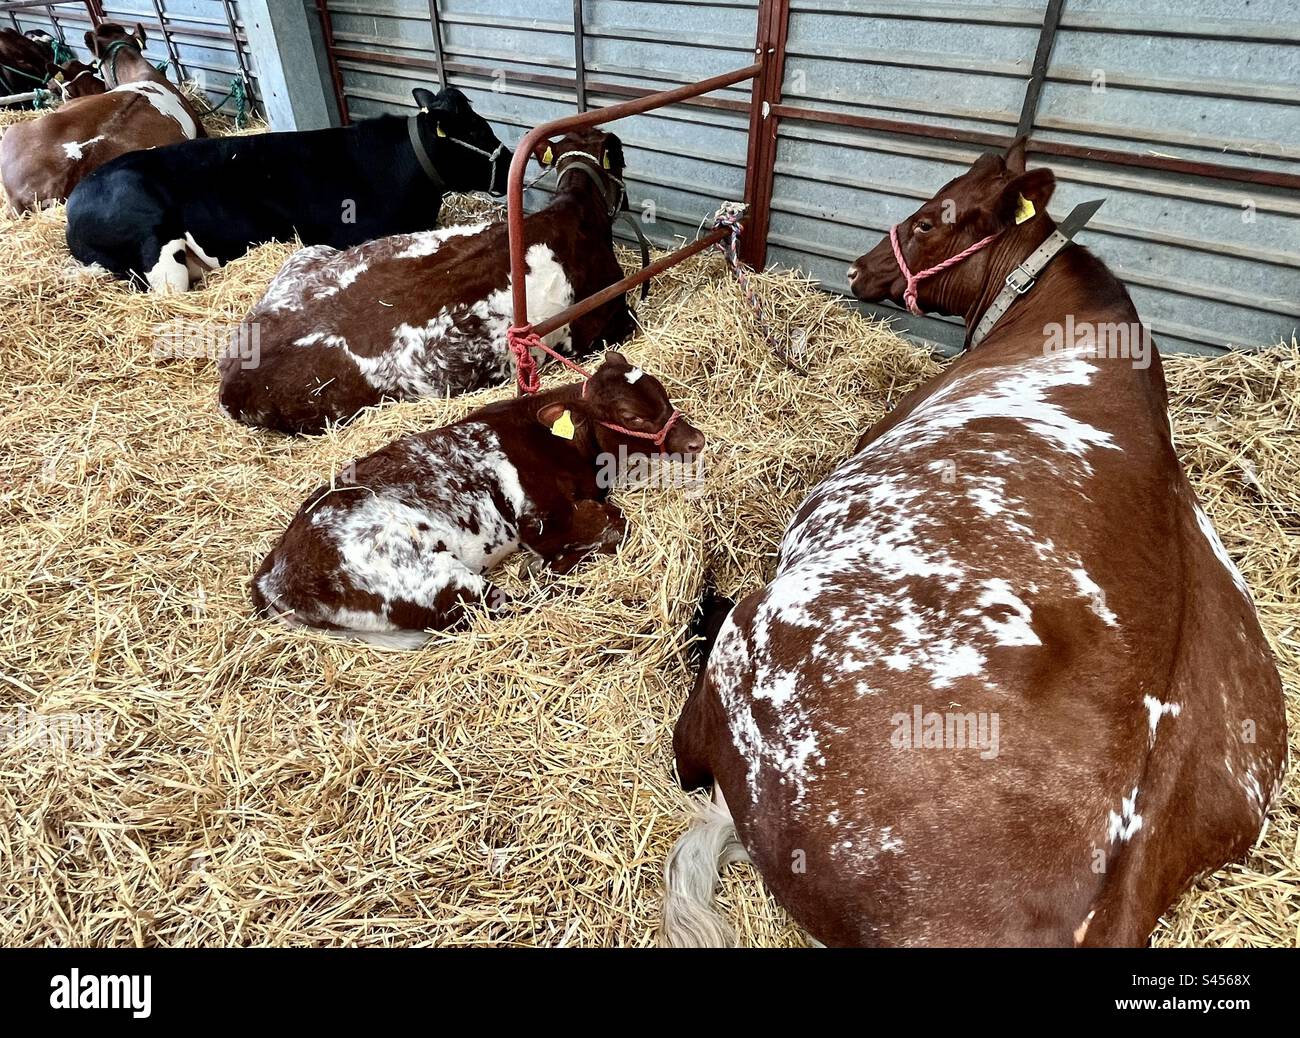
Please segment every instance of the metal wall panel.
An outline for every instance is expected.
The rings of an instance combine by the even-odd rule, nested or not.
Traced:
[[[211,103],[215,104],[228,94],[232,81],[240,79],[244,69],[248,69],[251,108],[258,112],[257,70],[247,42],[237,0],[229,5],[236,29],[232,34],[224,0],[149,0],[103,0],[104,19],[131,27],[141,24],[146,32],[146,56],[155,63],[168,62],[167,77],[175,82],[178,76],[171,66],[178,63],[184,78],[200,81]],[[90,60],[83,37],[92,24],[84,5],[65,4],[55,8],[55,19],[67,43],[82,60]],[[42,8],[17,12],[14,20],[23,31],[40,28],[51,32],[51,19]],[[171,46],[162,34],[158,10],[162,10]]]
[[[439,0],[438,9],[448,82],[461,89],[509,146],[535,125],[572,113],[576,106],[573,0]],[[694,3],[587,0],[583,5],[588,107],[599,107],[627,99],[601,86],[663,89],[750,64],[759,0],[716,0]],[[653,222],[642,222],[647,236],[660,245],[695,236],[699,223],[710,217],[722,201],[743,198],[748,114],[692,105],[681,106],[627,119],[610,127],[625,143],[630,201],[637,213],[653,212]],[[352,118],[411,110],[413,86],[438,87],[428,0],[326,0],[344,96]],[[713,94],[748,105],[747,85]],[[549,179],[527,198],[530,209],[544,204]]]
[[[1120,0],[1066,0],[1033,126],[1033,139],[1289,173],[1300,172],[1300,10],[1292,0],[1152,0],[1139,6]],[[1078,240],[1099,252],[1128,285],[1137,307],[1165,351],[1203,351],[1289,339],[1300,325],[1300,195],[1293,191],[1078,158],[1050,158],[1059,185],[1051,211],[1062,216],[1077,202],[1105,194],[1108,202]],[[851,3],[846,0],[794,0],[782,95],[785,103],[1009,137],[1016,131],[1046,6],[988,3]],[[768,261],[805,269],[833,291],[846,292],[845,267],[984,150],[970,144],[786,118],[779,127]],[[903,315],[899,325],[950,347],[962,341],[957,322]],[[887,306],[869,309],[892,317],[900,312]]]

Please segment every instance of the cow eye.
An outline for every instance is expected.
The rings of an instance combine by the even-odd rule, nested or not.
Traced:
[[[933,228],[933,223],[927,219],[920,219],[915,226],[915,230],[919,233],[929,233]]]

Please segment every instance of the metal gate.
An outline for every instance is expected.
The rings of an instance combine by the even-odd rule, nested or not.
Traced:
[[[1017,133],[1029,133],[1031,161],[1049,163],[1058,174],[1057,211],[1102,193],[1109,201],[1081,238],[1115,268],[1166,351],[1205,351],[1292,337],[1300,319],[1300,14],[1291,0],[1150,0],[1137,9],[1125,0],[1023,0],[1015,4],[975,0],[655,0],[317,0],[338,102],[346,120],[411,106],[410,87],[450,82],[464,90],[506,141],[577,108],[601,106],[745,65],[756,51],[767,60],[752,90],[734,88],[618,125],[627,146],[632,200],[655,221],[646,230],[660,244],[691,236],[722,199],[755,200],[745,259],[803,269],[843,293],[845,266],[982,151],[1006,146]],[[962,341],[958,325],[877,306],[912,334],[951,346]],[[751,98],[757,101],[754,134],[747,134]]]

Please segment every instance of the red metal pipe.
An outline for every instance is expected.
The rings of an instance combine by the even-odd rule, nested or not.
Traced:
[[[673,266],[719,242],[731,233],[728,227],[718,227],[685,247],[659,259],[637,272],[585,299],[535,326],[533,330],[539,337],[543,337],[630,289],[635,287]]]
[[[539,126],[527,132],[515,150],[509,173],[507,205],[514,325],[528,327],[524,230],[523,189],[526,166],[535,146],[542,140],[564,132],[598,125],[659,108],[753,78],[762,71],[762,60],[752,65],[693,84],[688,84],[641,98],[560,118]],[[637,274],[573,305],[533,330],[543,335],[594,309],[626,289],[697,253],[722,237],[720,233],[710,235],[661,259]]]

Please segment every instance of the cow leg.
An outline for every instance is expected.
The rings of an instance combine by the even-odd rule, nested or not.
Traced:
[[[186,232],[185,236],[186,250],[186,264],[191,283],[199,281],[207,272],[219,268],[221,264],[218,259],[206,253],[190,233]]]
[[[583,499],[574,505],[567,516],[552,516],[521,531],[521,539],[526,546],[543,558],[554,572],[563,574],[572,570],[585,558],[593,554],[615,554],[626,530],[626,521],[619,509],[610,503]]]
[[[159,235],[146,237],[141,246],[142,268],[152,260],[152,265],[145,268],[143,279],[151,292],[164,295],[189,291],[191,280],[187,261],[189,256],[184,237],[165,239]]]

